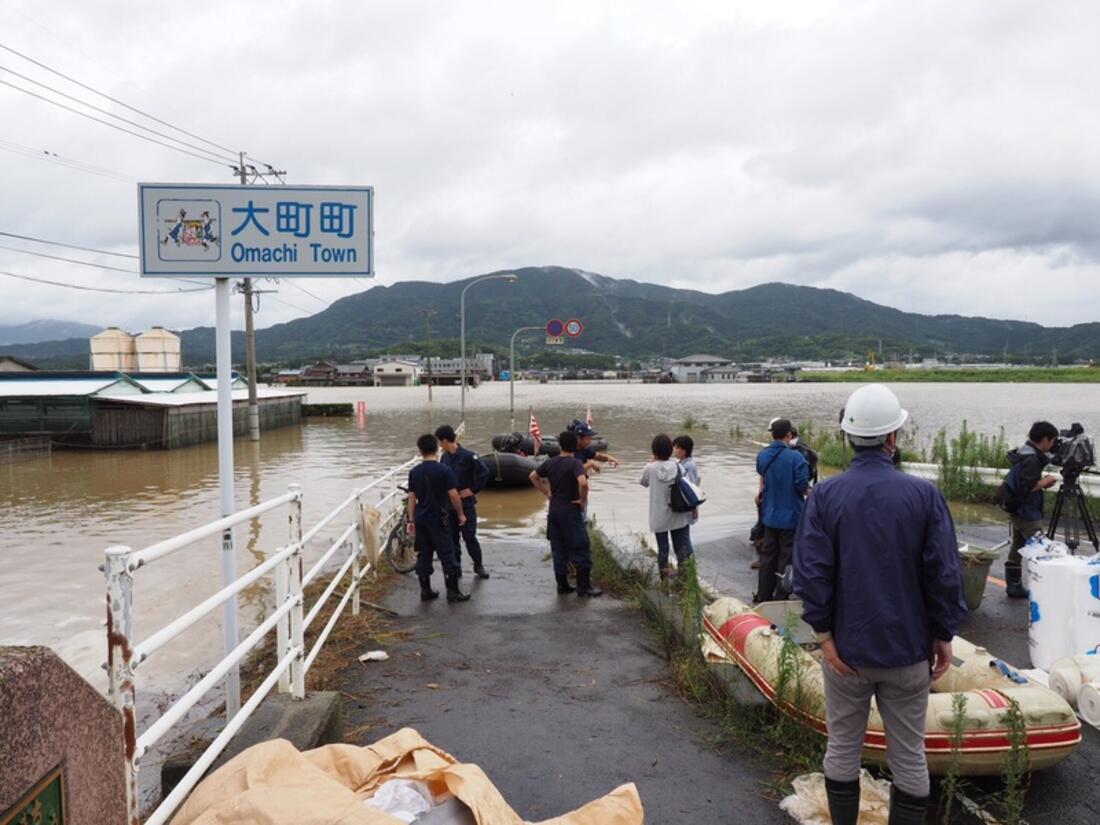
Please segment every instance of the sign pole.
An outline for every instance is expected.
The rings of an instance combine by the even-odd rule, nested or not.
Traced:
[[[215,286],[216,312],[217,443],[218,447],[220,508],[223,518],[234,513],[234,437],[231,365],[230,282],[228,278],[217,278]],[[223,606],[223,629],[224,649],[227,655],[239,644],[238,615],[238,603],[235,594]],[[237,578],[233,529],[229,528],[222,533],[222,581],[225,586],[232,584]],[[240,708],[240,684],[239,667],[235,664],[226,677],[226,719],[232,718]]]

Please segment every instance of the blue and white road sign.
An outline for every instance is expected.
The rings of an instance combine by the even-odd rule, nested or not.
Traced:
[[[212,277],[372,277],[374,273],[373,248],[373,187],[258,186],[163,184],[139,184],[141,273],[143,277],[207,276]]]

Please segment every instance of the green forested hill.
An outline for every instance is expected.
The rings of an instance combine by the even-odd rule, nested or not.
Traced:
[[[1100,324],[1092,323],[1069,328],[1047,328],[1031,323],[945,315],[925,316],[881,306],[840,291],[775,283],[719,294],[614,279],[561,267],[517,268],[518,283],[488,282],[470,290],[467,296],[467,337],[478,346],[506,351],[509,335],[519,326],[542,324],[550,317],[582,319],[586,330],[576,345],[595,352],[639,358],[652,355],[681,356],[702,351],[744,360],[784,355],[794,358],[861,358],[882,339],[885,350],[933,355],[949,352],[999,356],[1007,347],[1010,357],[1048,359],[1055,348],[1060,360],[1100,357]],[[339,300],[318,314],[257,331],[257,348],[260,361],[293,362],[328,356],[345,359],[388,348],[416,349],[425,337],[421,308],[433,308],[433,339],[454,343],[459,336],[459,294],[470,279],[444,284],[414,281],[373,288]],[[87,340],[75,340],[9,347],[5,350],[46,366],[82,366],[86,362]],[[192,366],[213,360],[213,329],[199,328],[182,332],[185,361]],[[244,349],[240,336],[235,333],[234,347]]]

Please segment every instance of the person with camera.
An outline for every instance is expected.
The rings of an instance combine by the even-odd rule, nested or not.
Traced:
[[[799,524],[794,547],[794,592],[802,601],[803,620],[811,626],[822,649],[828,739],[824,767],[827,799],[833,825],[856,825],[859,816],[861,759],[872,697],[885,724],[887,762],[892,775],[889,825],[923,825],[931,788],[924,741],[931,682],[946,673],[953,660],[952,641],[967,611],[954,524],[944,496],[931,482],[895,471],[891,455],[908,414],[892,391],[878,383],[857,389],[847,401],[842,427],[856,455],[847,470],[815,486]]]
[[[1043,470],[1052,459],[1051,451],[1055,448],[1059,435],[1058,429],[1049,421],[1037,421],[1030,428],[1027,442],[1019,448],[1009,452],[1008,456],[1011,466],[998,491],[997,502],[1010,515],[1011,545],[1004,571],[1007,597],[1012,598],[1028,598],[1030,594],[1022,579],[1022,563],[1020,551],[1032,535],[1043,529],[1044,511],[1044,491],[1057,484],[1057,476],[1043,474]]]

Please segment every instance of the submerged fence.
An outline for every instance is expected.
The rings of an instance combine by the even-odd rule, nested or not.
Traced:
[[[400,501],[395,476],[419,461],[419,457],[391,469],[349,495],[305,533],[302,524],[303,490],[292,484],[287,493],[139,550],[117,545],[106,550],[107,625],[109,696],[123,714],[126,763],[128,820],[133,825],[140,823],[138,775],[143,756],[275,630],[276,636],[276,661],[271,671],[178,784],[145,821],[146,825],[165,824],[273,687],[303,699],[306,674],[350,601],[353,615],[359,613],[360,580],[373,570],[378,558],[364,554],[371,537],[378,542],[399,511],[394,505]],[[274,550],[264,561],[138,643],[133,626],[134,573],[144,567],[261,516],[284,508],[289,511],[287,544]],[[275,576],[275,601],[269,615],[199,681],[139,733],[136,714],[136,677],[143,664],[157,651],[225,603],[269,574]],[[304,569],[303,552],[325,529],[343,520],[350,521],[309,569]],[[308,651],[304,635],[346,576],[350,581],[329,619]],[[337,560],[343,550],[348,554],[326,588],[307,612],[303,590]],[[380,519],[376,528],[366,514],[366,506],[378,510]],[[369,504],[363,497],[368,494],[378,498]]]

